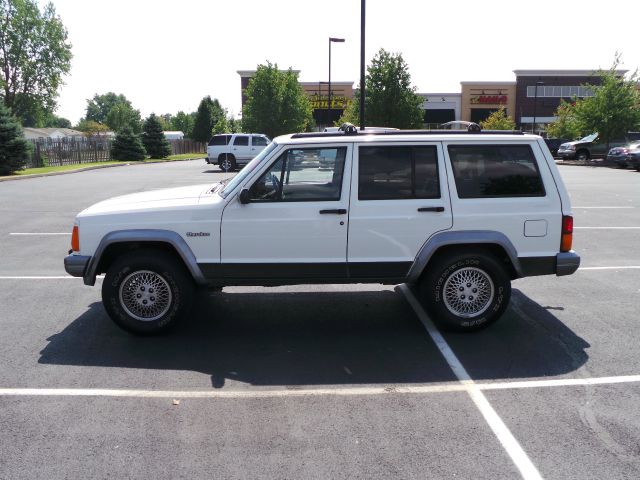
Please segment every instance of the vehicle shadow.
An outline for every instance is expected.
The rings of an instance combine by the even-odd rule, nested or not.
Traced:
[[[402,295],[391,290],[368,292],[269,292],[264,293],[201,293],[189,320],[165,336],[147,338],[135,337],[120,330],[111,322],[100,303],[90,304],[88,310],[59,333],[48,338],[39,360],[43,364],[193,371],[210,375],[213,388],[222,388],[228,380],[264,386],[296,386],[353,384],[419,384],[457,380]],[[585,350],[589,345],[561,323],[549,310],[535,303],[519,291],[514,289],[512,305],[502,320],[488,329],[474,334],[446,334],[448,341],[474,379],[510,379],[556,375],[573,371],[588,360]]]

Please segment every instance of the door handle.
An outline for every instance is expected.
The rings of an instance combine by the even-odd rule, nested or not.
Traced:
[[[441,206],[438,206],[434,207],[422,207],[418,208],[418,212],[444,212],[445,210],[445,208]]]
[[[321,214],[340,214],[340,215],[348,213],[346,209],[325,209],[318,212]]]

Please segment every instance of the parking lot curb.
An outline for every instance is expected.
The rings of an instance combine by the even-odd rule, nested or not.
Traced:
[[[0,182],[16,180],[23,180],[42,177],[53,176],[83,172],[92,170],[135,165],[142,165],[163,163],[167,163],[188,161],[197,160],[205,158],[204,156],[198,157],[184,159],[168,160],[161,160],[150,162],[129,162],[118,164],[101,165],[82,168],[67,171],[43,173],[39,174],[19,175],[3,177],[0,177]]]

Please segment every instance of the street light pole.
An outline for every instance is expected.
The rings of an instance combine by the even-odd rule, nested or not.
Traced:
[[[537,111],[537,102],[538,86],[543,85],[545,84],[541,81],[537,81],[535,85],[534,102],[534,111],[532,129],[532,133],[536,134],[535,133],[536,117]]]
[[[330,127],[331,119],[331,45],[333,42],[340,43],[346,42],[344,38],[339,38],[329,37],[329,63],[328,86],[328,102],[327,119],[327,123]]]
[[[361,0],[361,41],[360,64],[360,129],[365,130],[365,31],[366,9],[366,0]]]

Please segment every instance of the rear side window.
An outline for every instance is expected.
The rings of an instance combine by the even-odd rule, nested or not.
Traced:
[[[527,197],[532,196],[544,196],[545,192],[538,167],[532,150],[529,145],[450,145],[448,149],[459,198]]]
[[[231,137],[230,135],[214,135],[210,140],[208,144],[209,146],[222,145],[226,145],[228,144]]]
[[[235,146],[248,146],[249,144],[249,137],[247,136],[236,136],[234,143]]]
[[[410,199],[418,198],[423,199],[440,198],[440,192],[437,157],[437,151],[435,146],[369,146],[359,148],[359,163],[358,200],[377,200]]]

